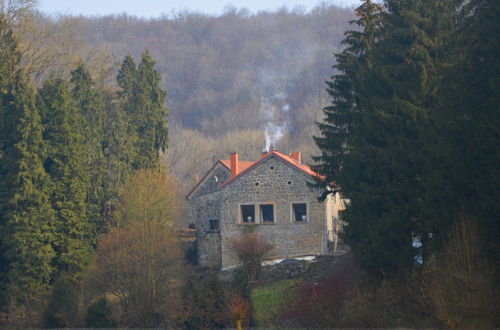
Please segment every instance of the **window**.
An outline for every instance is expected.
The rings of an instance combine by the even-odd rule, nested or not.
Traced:
[[[253,205],[241,205],[241,214],[242,218],[241,219],[243,223],[255,223],[255,206]]]
[[[305,203],[292,203],[292,215],[293,221],[300,222],[305,222],[308,220],[307,213],[307,204]]]
[[[274,206],[271,204],[261,204],[260,207],[260,221],[263,222],[274,222]]]
[[[218,232],[219,230],[219,220],[217,219],[209,219],[208,222],[209,227],[209,231],[214,232]]]

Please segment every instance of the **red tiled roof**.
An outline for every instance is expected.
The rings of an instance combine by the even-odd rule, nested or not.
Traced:
[[[226,181],[221,184],[220,187],[223,187],[230,182],[237,178],[262,162],[273,155],[279,158],[292,165],[304,173],[313,177],[319,177],[319,175],[313,171],[311,169],[309,166],[301,163],[287,155],[281,153],[275,150],[271,151],[272,152],[263,153],[260,159],[254,162],[250,161],[239,161],[238,165],[240,170],[237,176],[230,178]],[[190,196],[195,190],[201,184],[216,165],[218,163],[220,163],[230,171],[231,169],[231,160],[219,160],[195,186],[189,193],[187,196],[188,200]]]
[[[290,164],[294,166],[298,169],[307,174],[314,177],[318,177],[318,174],[311,170],[311,168],[307,165],[300,163],[291,157],[281,153],[275,150],[264,154],[258,161],[254,162],[240,161],[239,164],[241,170],[236,176],[229,179],[220,185],[222,188],[226,185],[250,170],[250,169],[254,167],[273,155],[278,157]],[[230,169],[230,160],[221,160],[227,168]]]
[[[256,162],[248,161],[239,161],[238,163],[240,172],[244,171],[254,164]],[[220,161],[227,169],[231,170],[231,165],[230,160],[220,160]]]

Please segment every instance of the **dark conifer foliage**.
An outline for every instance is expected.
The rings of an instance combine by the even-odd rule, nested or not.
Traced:
[[[35,107],[33,91],[26,84],[18,66],[20,58],[12,33],[0,17],[0,36],[1,40],[0,61],[0,254],[0,260],[1,306],[24,305],[30,306],[48,290],[53,270],[52,260],[55,255],[52,246],[53,238],[53,214],[48,196],[48,178],[43,168],[43,152],[42,129],[39,115]]]
[[[498,164],[498,104],[494,107],[496,79],[498,67],[492,54],[499,53],[495,46],[497,37],[489,34],[485,22],[498,20],[498,7],[490,2],[445,0],[432,2],[387,0],[383,4],[383,10],[367,0],[356,11],[362,31],[347,33],[344,42],[348,48],[336,56],[338,63],[335,68],[340,71],[328,84],[328,91],[332,97],[332,105],[324,109],[325,119],[319,126],[321,134],[316,141],[322,152],[316,168],[325,178],[321,184],[338,183],[346,197],[352,201],[344,214],[345,228],[344,237],[365,269],[375,276],[388,277],[400,274],[413,266],[415,252],[412,247],[412,239],[420,237],[428,253],[432,253],[447,236],[449,226],[461,216],[467,215],[484,219],[490,226],[498,213],[493,205],[498,203],[498,172],[494,164]],[[478,200],[473,211],[460,206]],[[471,83],[475,76],[480,89],[476,90]],[[434,237],[431,242],[427,241],[430,232]],[[487,43],[486,34],[492,39]]]
[[[85,201],[87,217],[92,225],[92,231],[96,233],[102,231],[99,229],[105,226],[105,207],[107,194],[104,183],[106,179],[104,149],[103,151],[105,123],[105,109],[104,95],[97,89],[93,80],[84,64],[80,64],[72,73],[71,80],[72,89],[71,93],[77,109],[82,120],[81,132],[83,139],[83,154],[84,168],[86,172],[87,182]]]
[[[34,105],[34,97],[33,93],[22,80],[22,76],[17,74],[10,90],[6,95],[2,93],[0,97],[9,99],[7,107],[2,107],[5,121],[12,124],[4,131],[8,137],[4,141],[3,156],[0,165],[0,212],[1,226],[0,233],[2,253],[2,290],[4,303],[25,304],[31,304],[48,290],[53,270],[53,258],[55,254],[51,244],[54,240],[54,217],[48,196],[48,178],[44,171],[42,164],[43,158],[42,129],[39,116]]]
[[[59,78],[51,78],[45,82],[38,93],[37,104],[42,116],[42,123],[44,127],[44,140],[47,146],[47,155],[44,162],[44,166],[51,180],[51,202],[56,215],[56,238],[54,242],[54,248],[57,253],[56,265],[61,272],[77,273],[83,269],[89,260],[90,250],[89,238],[91,227],[87,217],[85,204],[86,190],[88,180],[84,162],[84,138],[82,134],[82,126],[83,118],[77,110],[75,103],[72,98],[66,82]]]
[[[455,16],[457,26],[443,45],[442,53],[446,55],[448,65],[439,82],[439,111],[433,112],[430,121],[430,132],[427,150],[430,159],[425,178],[428,189],[425,198],[426,205],[430,207],[425,218],[430,231],[438,234],[435,241],[436,245],[441,245],[448,229],[458,217],[472,217],[478,219],[488,256],[498,261],[499,253],[500,217],[500,143],[500,37],[498,33],[500,26],[500,5],[499,1],[474,0],[464,2]]]
[[[130,138],[129,143],[134,145],[130,148],[134,152],[129,155],[134,159],[129,164],[135,169],[157,167],[159,160],[159,151],[166,151],[167,141],[167,110],[164,105],[166,94],[160,87],[160,75],[155,68],[155,63],[147,49],[142,55],[140,63],[137,68],[131,56],[126,56],[123,62],[117,77],[118,83],[121,88],[119,95],[121,99],[120,105],[122,110],[122,116],[129,122],[127,138]]]
[[[161,78],[159,73],[155,68],[155,62],[147,49],[142,55],[138,68],[135,93],[135,97],[137,104],[137,119],[139,144],[138,153],[138,162],[137,166],[140,168],[149,168],[158,166],[159,158],[159,152],[165,152],[167,145],[167,111],[165,104],[166,93],[161,89],[160,82]]]

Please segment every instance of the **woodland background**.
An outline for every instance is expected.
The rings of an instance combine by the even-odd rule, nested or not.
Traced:
[[[229,152],[239,152],[244,160],[256,159],[266,145],[264,131],[268,131],[277,148],[283,152],[302,151],[305,162],[311,162],[310,156],[317,151],[312,136],[317,130],[315,122],[322,119],[321,109],[329,103],[324,83],[332,74],[333,52],[340,51],[343,35],[354,16],[351,9],[338,7],[324,3],[307,12],[300,8],[282,8],[274,12],[263,12],[252,14],[246,10],[228,6],[223,14],[216,17],[196,12],[182,11],[156,19],[146,19],[125,15],[97,17],[78,17],[64,16],[53,18],[37,13],[24,33],[29,42],[40,42],[38,53],[51,54],[53,59],[42,72],[33,73],[39,81],[51,71],[67,73],[71,58],[83,57],[92,72],[102,80],[104,87],[112,89],[116,87],[114,78],[118,62],[127,54],[137,58],[147,47],[157,64],[156,68],[162,74],[161,87],[168,92],[166,104],[169,111],[169,147],[165,162],[179,182],[182,193],[186,194],[211,165],[214,159],[225,159]]]

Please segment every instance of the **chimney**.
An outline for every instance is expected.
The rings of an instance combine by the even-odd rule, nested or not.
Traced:
[[[231,153],[230,156],[231,174],[231,179],[239,174],[239,161],[238,157],[239,157],[238,153]]]
[[[300,165],[301,163],[301,153],[299,152],[291,152],[290,157],[294,160],[298,162]]]

